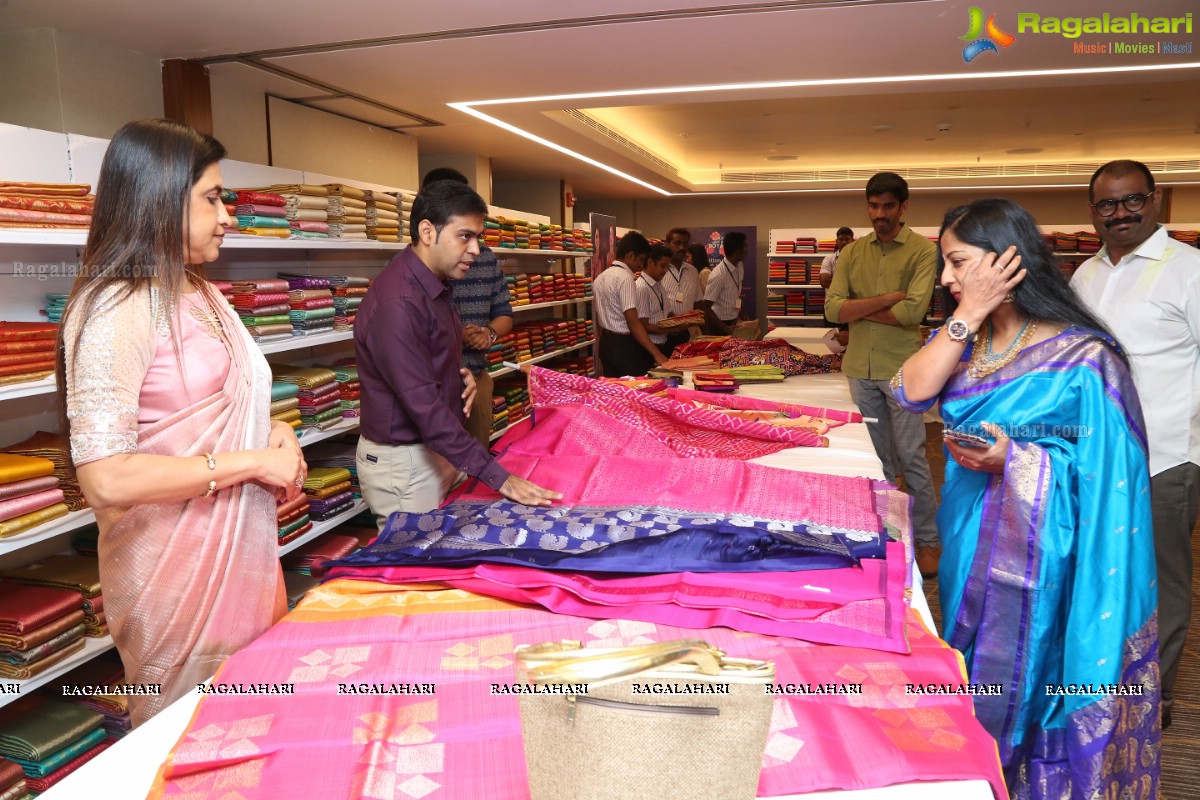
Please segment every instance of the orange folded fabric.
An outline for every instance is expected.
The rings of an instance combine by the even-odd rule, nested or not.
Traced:
[[[91,215],[94,205],[93,201],[87,198],[44,197],[29,195],[8,195],[0,194],[0,208],[17,209],[57,213]]]
[[[89,214],[58,213],[54,212],[0,207],[0,223],[6,223],[11,221],[35,224],[51,223],[56,224],[77,224],[90,225],[91,219]]]
[[[18,340],[52,340],[56,338],[59,326],[55,323],[43,322],[0,322],[0,343]]]
[[[84,197],[90,194],[91,188],[90,184],[68,184],[25,182],[10,182],[0,181],[0,194],[13,195],[25,195],[67,197]]]
[[[50,459],[38,457],[11,454],[0,452],[0,485],[54,474],[55,464]]]
[[[45,361],[53,358],[54,354],[53,342],[46,342],[47,346],[44,350],[29,352],[7,353],[0,351],[0,366],[23,364],[30,365]]]
[[[23,374],[48,370],[52,371],[55,367],[55,360],[53,358],[31,363],[7,365],[0,365],[0,377]]]
[[[48,229],[81,229],[86,230],[90,224],[90,218],[79,217],[86,222],[78,223],[50,222],[28,222],[8,220],[0,220],[0,228],[25,228]]]

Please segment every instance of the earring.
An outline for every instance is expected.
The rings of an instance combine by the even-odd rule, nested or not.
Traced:
[[[1002,302],[1007,303],[1012,303],[1015,301],[1015,297],[1014,293],[1010,292],[1005,296]]]

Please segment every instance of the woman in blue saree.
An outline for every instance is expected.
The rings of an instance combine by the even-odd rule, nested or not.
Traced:
[[[1011,201],[990,198],[950,211],[941,227],[942,281],[960,303],[954,316],[904,366],[893,381],[897,400],[912,412],[924,412],[938,400],[947,428],[947,464],[938,521],[944,544],[939,574],[945,640],[963,653],[972,682],[1005,684],[1001,697],[976,697],[976,715],[997,741],[1013,798],[1158,798],[1161,729],[1156,618],[1156,581],[1144,423],[1127,361],[1111,335],[1074,296],[1029,213]],[[951,439],[957,432],[985,437],[984,442]]]

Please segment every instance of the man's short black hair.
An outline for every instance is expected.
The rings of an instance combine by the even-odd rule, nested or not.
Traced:
[[[652,261],[656,261],[663,257],[670,258],[673,256],[671,248],[664,244],[651,244],[649,250],[649,259]]]
[[[479,195],[466,184],[450,180],[442,180],[430,183],[423,187],[414,200],[409,226],[410,235],[414,243],[419,242],[419,223],[428,219],[439,233],[453,216],[474,216],[487,217],[488,206]]]
[[[690,243],[691,237],[691,233],[687,228],[679,227],[673,227],[666,234],[664,241],[668,242],[677,234],[682,234]]]
[[[838,229],[836,233],[836,237],[849,236],[853,237],[853,231],[850,227],[843,226]]]
[[[439,167],[431,170],[426,174],[421,184],[422,188],[434,182],[447,180],[469,185],[469,181],[465,175],[457,170],[449,167]]]
[[[637,231],[630,231],[623,236],[617,244],[615,256],[619,259],[623,259],[625,255],[631,253],[644,255],[649,253],[650,245],[646,237]]]
[[[723,252],[727,258],[731,252],[744,252],[747,247],[747,238],[745,233],[736,231],[726,234],[723,240]]]
[[[868,182],[866,188],[866,196],[868,200],[873,196],[878,196],[888,193],[892,194],[898,202],[903,203],[909,199],[909,187],[904,178],[893,172],[881,172],[874,175]]]
[[[1095,183],[1102,174],[1108,174],[1116,178],[1135,172],[1140,172],[1146,180],[1149,192],[1154,192],[1156,188],[1155,180],[1150,170],[1144,163],[1133,160],[1124,159],[1111,161],[1098,168],[1091,178],[1089,185],[1089,202],[1095,202],[1094,187]]]

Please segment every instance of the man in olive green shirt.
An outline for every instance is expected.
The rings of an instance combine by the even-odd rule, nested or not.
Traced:
[[[906,360],[922,346],[919,327],[926,313],[933,291],[937,267],[936,249],[931,241],[911,231],[902,221],[908,201],[908,185],[898,174],[886,172],[873,175],[866,188],[868,210],[874,231],[843,248],[826,298],[825,313],[829,322],[850,324],[849,344],[843,360],[843,372],[847,375],[852,396],[864,416],[879,420],[867,426],[887,479],[895,484],[898,474],[903,474],[913,501],[913,524],[919,569],[925,577],[935,577],[940,554],[936,517],[937,504],[925,451],[926,439],[923,418],[903,410],[893,399],[889,382]]]

